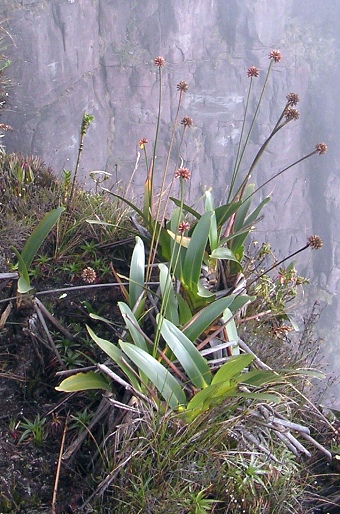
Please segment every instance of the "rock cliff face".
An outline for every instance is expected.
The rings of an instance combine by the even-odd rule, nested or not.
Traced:
[[[139,138],[153,140],[158,103],[157,70],[153,64],[153,57],[164,55],[162,114],[157,162],[160,174],[163,169],[178,100],[177,83],[184,79],[190,86],[184,96],[180,116],[188,115],[195,121],[181,149],[181,157],[192,172],[190,197],[195,200],[205,186],[212,186],[216,196],[222,199],[230,179],[249,83],[246,71],[252,64],[260,69],[250,104],[253,110],[265,78],[270,50],[279,47],[284,59],[273,67],[245,161],[244,171],[280,114],[287,93],[294,91],[300,95],[300,120],[289,124],[270,145],[254,175],[254,181],[259,184],[290,163],[313,150],[316,143],[325,140],[331,150],[325,157],[316,156],[293,169],[266,188],[263,194],[273,193],[273,200],[266,211],[266,218],[259,228],[263,238],[270,240],[280,255],[299,248],[305,241],[305,236],[317,233],[324,237],[325,251],[304,257],[315,283],[319,283],[328,296],[330,317],[340,323],[337,295],[340,291],[340,239],[337,228],[339,220],[339,150],[337,146],[339,119],[334,105],[339,73],[336,63],[338,59],[340,8],[334,8],[334,0],[299,0],[165,0],[2,0],[0,15],[7,19],[7,27],[13,41],[7,52],[12,60],[11,73],[10,110],[5,120],[16,129],[6,136],[6,149],[41,155],[58,173],[62,168],[73,169],[79,141],[79,127],[84,110],[96,116],[85,140],[81,171],[83,181],[90,187],[89,170],[105,170],[113,174],[113,182],[128,183],[136,162]],[[145,168],[141,163],[134,176],[132,189],[137,196],[145,178]],[[169,171],[173,173],[180,137],[178,132]]]

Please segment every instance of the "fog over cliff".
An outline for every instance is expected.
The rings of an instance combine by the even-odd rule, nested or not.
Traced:
[[[15,129],[5,136],[6,150],[39,155],[59,173],[63,168],[74,169],[79,139],[79,127],[84,110],[96,116],[86,138],[81,166],[81,179],[90,187],[89,171],[104,170],[113,173],[113,180],[127,185],[136,161],[139,140],[144,136],[151,142],[154,136],[158,99],[157,71],[153,63],[154,56],[161,55],[166,59],[163,75],[163,101],[160,142],[157,160],[160,172],[166,154],[172,122],[175,116],[178,96],[175,84],[184,79],[189,85],[180,114],[192,117],[195,126],[188,132],[181,156],[192,173],[190,199],[195,200],[208,185],[221,200],[229,182],[249,84],[246,69],[256,65],[260,71],[251,105],[254,106],[265,78],[270,50],[279,48],[284,58],[273,67],[245,162],[244,171],[277,120],[289,92],[299,93],[300,119],[289,124],[270,145],[253,177],[258,185],[295,160],[312,151],[318,142],[326,142],[330,151],[324,156],[316,155],[292,169],[272,183],[260,194],[272,194],[273,201],[266,207],[264,220],[259,227],[259,237],[269,241],[280,258],[304,245],[308,235],[319,234],[325,243],[321,252],[305,252],[299,260],[299,270],[311,279],[313,296],[327,305],[322,317],[323,350],[327,360],[335,362],[340,350],[339,324],[340,262],[339,203],[340,178],[339,119],[338,111],[340,3],[329,0],[143,0],[1,0],[0,15],[5,18],[12,41],[7,52],[12,62],[9,72],[12,84],[9,97],[9,111],[3,120]],[[141,164],[134,178],[133,189],[137,196],[144,181],[144,168]]]

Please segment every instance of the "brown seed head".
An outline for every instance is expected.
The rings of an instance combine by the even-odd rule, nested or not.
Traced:
[[[307,245],[313,249],[317,250],[322,248],[323,244],[323,243],[320,237],[316,235],[311,235],[307,240]]]
[[[7,131],[13,131],[13,128],[10,126],[6,124],[0,123],[0,130]]]
[[[184,81],[180,81],[177,85],[177,90],[184,93],[187,92],[188,88],[188,84]]]
[[[247,76],[250,77],[258,77],[259,75],[259,71],[257,67],[253,66],[247,69]]]
[[[179,224],[178,228],[178,232],[181,234],[182,234],[187,230],[189,230],[190,226],[190,224],[189,223],[185,221],[181,221]]]
[[[287,101],[290,106],[296,106],[298,104],[299,100],[299,98],[298,94],[290,92],[286,97]]]
[[[282,55],[280,51],[278,50],[272,50],[269,55],[269,59],[273,59],[276,62],[280,62],[282,58]]]
[[[186,116],[182,118],[181,123],[183,125],[186,127],[191,127],[193,125],[193,121],[190,117]]]
[[[287,107],[284,111],[284,115],[286,119],[286,120],[290,121],[291,120],[295,120],[299,119],[299,114],[298,110],[292,107]]]
[[[87,268],[84,268],[81,274],[81,278],[86,282],[90,284],[96,281],[96,273],[93,268],[89,267],[85,267]]]
[[[144,145],[148,143],[148,140],[146,138],[142,138],[139,142],[139,147],[142,149],[144,149]]]
[[[326,153],[327,151],[327,145],[324,143],[318,143],[315,148],[316,148],[316,151],[320,154],[318,155],[322,155]]]
[[[184,167],[182,167],[178,169],[177,170],[175,173],[175,178],[181,178],[186,181],[190,179],[191,174],[188,168]]]
[[[154,58],[154,62],[155,66],[160,67],[164,66],[165,62],[165,59],[163,58],[164,57],[158,56]]]

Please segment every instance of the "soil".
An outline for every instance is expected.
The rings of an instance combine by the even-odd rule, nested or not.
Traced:
[[[82,411],[95,412],[102,398],[101,392],[80,393],[67,395],[54,389],[62,381],[56,374],[60,366],[46,335],[37,320],[31,304],[19,306],[13,302],[13,308],[0,335],[0,513],[23,513],[50,512],[60,448],[66,420],[68,418],[64,450],[75,440],[83,428],[71,417]],[[61,300],[55,295],[44,300],[55,318],[61,320],[63,326],[74,334],[74,329],[79,327],[74,343],[83,366],[89,363],[88,358],[99,360],[95,348],[84,345],[85,323],[92,324],[83,301],[95,309],[100,309],[102,315],[115,316],[115,309],[111,307],[117,303],[117,288],[111,288],[76,292]],[[93,486],[91,456],[96,451],[90,437],[86,439],[77,455],[62,463],[57,490],[55,514],[80,512],[79,507],[91,493]],[[26,438],[21,439],[25,430],[21,423],[37,420],[37,416],[45,420],[43,426],[43,439],[41,443],[35,439],[32,433],[28,433]],[[57,340],[58,329],[44,316],[49,331]],[[3,298],[12,296],[9,285]],[[5,308],[4,302],[0,307],[0,317]],[[95,427],[93,437],[97,436]]]

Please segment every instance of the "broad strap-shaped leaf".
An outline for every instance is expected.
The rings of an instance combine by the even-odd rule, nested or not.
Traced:
[[[46,214],[43,218],[35,228],[25,244],[23,249],[21,253],[22,258],[26,265],[27,269],[29,269],[34,258],[41,245],[59,218],[62,213],[65,209],[64,207],[59,207]]]
[[[196,218],[198,221],[201,217],[201,214],[197,211],[195,210],[191,207],[186,204],[182,204],[182,203],[180,200],[173,197],[170,197],[170,198],[175,204],[176,206],[181,208],[183,212],[186,212],[190,214]]]
[[[249,303],[253,302],[256,298],[255,296],[243,295],[236,295],[236,296],[233,301],[229,307],[232,312],[234,313],[243,307],[248,303]]]
[[[182,406],[186,405],[186,397],[180,385],[167,369],[153,357],[142,349],[132,344],[120,341],[120,345],[122,350],[129,358],[149,379],[172,409],[176,409]]]
[[[236,324],[232,313],[230,309],[226,308],[223,313],[222,320],[224,324],[225,322],[225,328],[228,336],[228,340],[230,341],[234,341],[235,343],[235,347],[232,347],[232,351],[234,355],[235,355],[239,354],[238,341],[238,334]]]
[[[200,414],[216,406],[221,403],[229,396],[236,391],[237,383],[233,381],[224,381],[226,382],[215,384],[211,384],[206,388],[202,390],[195,394],[193,398],[188,402],[187,408],[184,414],[184,418],[188,421],[192,421]]]
[[[157,315],[157,323],[160,328],[160,332],[169,347],[177,358],[179,362],[182,366],[186,374],[190,379],[194,386],[200,389],[205,388],[211,381],[211,373],[207,361],[200,353],[189,339],[174,325],[169,321],[160,315]]]
[[[148,352],[149,348],[143,336],[138,328],[139,326],[138,322],[135,316],[129,306],[123,302],[118,302],[118,306],[120,310],[125,323],[134,344]]]
[[[131,370],[124,362],[124,360],[129,363],[128,359],[120,349],[108,340],[98,337],[90,327],[86,326],[88,332],[93,341],[117,364],[124,373],[131,383],[136,389],[140,390],[140,384],[135,375],[131,371]]]
[[[239,262],[235,255],[234,254],[228,247],[221,246],[217,247],[211,252],[210,257],[210,258],[217,259],[224,259]]]
[[[16,255],[18,262],[19,279],[17,285],[17,289],[18,293],[23,294],[27,293],[32,290],[32,287],[30,281],[28,270],[25,263],[20,254],[16,249],[17,248],[12,247],[13,250]]]
[[[282,381],[282,376],[270,370],[264,370],[257,369],[250,371],[240,375],[237,381],[245,384],[258,387],[270,383],[277,383]]]
[[[165,264],[162,263],[158,265],[160,272],[160,286],[162,294],[162,307],[165,313],[165,317],[177,326],[179,325],[178,301],[174,289],[169,269]]]
[[[211,218],[211,221],[209,233],[209,238],[210,250],[213,251],[218,247],[219,241],[219,237],[215,212],[214,204],[212,196],[210,191],[206,191],[205,196],[205,212],[213,212],[213,214]]]
[[[144,244],[142,240],[139,236],[136,236],[136,243],[133,252],[131,260],[129,280],[129,299],[130,307],[133,308],[144,290],[145,272],[145,257]]]
[[[86,373],[81,372],[71,376],[63,380],[59,386],[55,387],[56,391],[70,392],[85,391],[83,390],[102,389],[111,392],[111,387],[102,375],[95,373],[90,371]]]
[[[213,302],[198,312],[186,326],[182,332],[193,342],[217,319],[220,317],[224,310],[230,306],[233,302],[235,298],[234,294],[229,296],[219,299]]]
[[[183,267],[183,281],[190,289],[193,284],[197,284],[201,273],[201,268],[208,239],[212,215],[212,212],[205,212],[197,224],[192,234],[190,242],[186,254]]]
[[[243,369],[247,367],[254,359],[254,355],[250,354],[244,354],[233,357],[229,360],[223,365],[222,365],[214,376],[212,380],[212,384],[217,384],[221,382],[227,382],[231,380],[235,380],[237,376],[241,373]]]
[[[242,203],[241,201],[236,201],[229,204],[226,204],[219,207],[215,209],[215,213],[218,227],[220,229],[226,222],[239,208]]]

